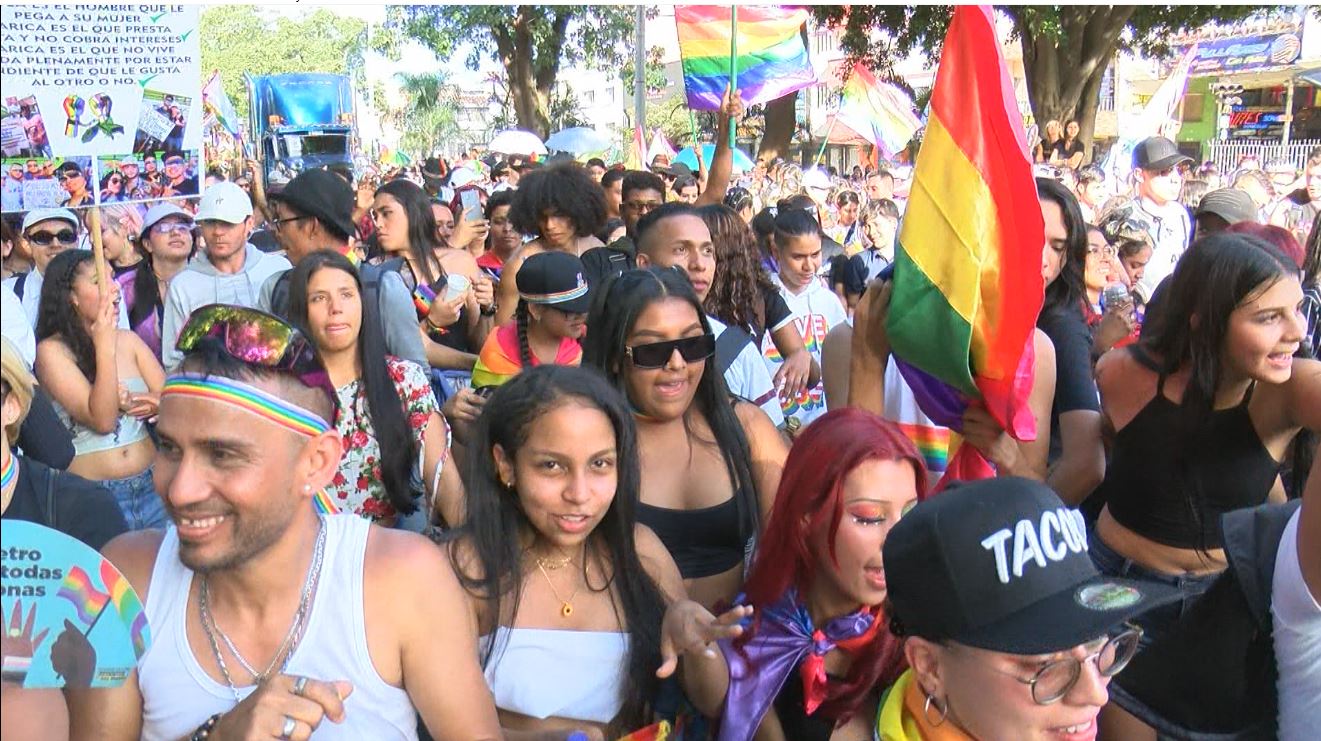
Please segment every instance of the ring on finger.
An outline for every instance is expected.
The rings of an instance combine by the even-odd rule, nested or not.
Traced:
[[[304,693],[308,680],[308,676],[298,676],[295,680],[292,690],[294,695],[301,697]]]
[[[283,724],[280,735],[277,737],[283,741],[289,741],[297,728],[298,721],[291,716],[285,715]]]

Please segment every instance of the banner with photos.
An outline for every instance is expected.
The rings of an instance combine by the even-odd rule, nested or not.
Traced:
[[[102,204],[133,203],[198,195],[205,166],[203,155],[200,56],[198,33],[199,7],[181,5],[4,5],[0,11],[6,41],[0,61],[0,101],[4,105],[0,128],[0,162],[3,166],[3,212],[58,206],[76,208]]]

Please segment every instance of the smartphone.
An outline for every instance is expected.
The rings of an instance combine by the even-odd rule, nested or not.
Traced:
[[[482,209],[480,201],[480,193],[475,189],[469,189],[460,192],[460,197],[466,221],[472,222],[482,219]]]

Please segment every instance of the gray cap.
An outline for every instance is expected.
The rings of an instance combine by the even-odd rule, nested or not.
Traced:
[[[1192,158],[1180,152],[1176,143],[1165,137],[1156,136],[1147,138],[1138,144],[1133,153],[1134,167],[1142,170],[1160,171],[1174,166],[1182,162],[1192,161]]]
[[[1255,222],[1259,221],[1258,211],[1250,195],[1245,191],[1235,188],[1222,188],[1209,192],[1203,196],[1196,209],[1195,215],[1199,216],[1206,213],[1213,214],[1223,219],[1230,225],[1242,222]]]
[[[23,218],[21,231],[26,232],[28,228],[40,222],[50,220],[61,220],[67,222],[76,229],[80,228],[80,222],[71,210],[63,208],[43,208],[30,210]]]

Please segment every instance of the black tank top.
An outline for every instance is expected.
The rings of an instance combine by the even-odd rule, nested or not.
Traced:
[[[1188,446],[1180,437],[1178,418],[1180,406],[1163,395],[1164,375],[1159,377],[1155,397],[1117,434],[1105,479],[1093,496],[1098,505],[1107,503],[1114,520],[1139,535],[1162,544],[1185,549],[1214,549],[1222,546],[1219,518],[1224,512],[1264,504],[1281,467],[1260,440],[1247,410],[1256,384],[1250,386],[1242,402],[1233,408],[1211,412],[1198,440]],[[1186,466],[1178,462],[1186,445],[1188,458]],[[1190,500],[1199,504],[1195,511]]]
[[[656,507],[642,502],[638,502],[638,521],[653,530],[673,557],[683,578],[688,579],[706,577],[724,573],[743,561],[744,545],[741,534],[735,493],[735,497],[712,507],[690,510],[680,510]]]

